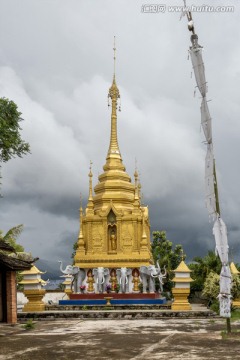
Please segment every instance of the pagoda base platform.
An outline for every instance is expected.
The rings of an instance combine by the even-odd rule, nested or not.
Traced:
[[[100,294],[73,294],[69,295],[70,299],[68,300],[60,300],[58,305],[72,305],[70,306],[79,305],[90,305],[94,306],[99,305],[105,306],[106,305],[160,305],[166,304],[166,297],[160,297],[159,294],[145,294],[141,293],[137,294],[129,293],[130,294],[107,293],[102,293]]]
[[[124,293],[108,292],[110,293],[104,292],[106,293],[82,293],[72,294],[74,293],[69,294],[69,299],[72,300],[94,299],[103,299],[107,297],[111,297],[114,299],[158,299],[162,296],[158,293]]]

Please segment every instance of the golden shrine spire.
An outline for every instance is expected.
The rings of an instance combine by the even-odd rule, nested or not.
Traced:
[[[82,194],[80,194],[80,228],[78,240],[78,250],[84,250],[84,243],[82,227],[83,212],[82,203]]]
[[[114,58],[113,56],[114,62],[114,69],[113,76],[115,79],[116,67],[116,38],[114,35],[114,49],[113,47],[114,54]]]
[[[112,86],[110,87],[108,95],[108,99],[111,99],[112,106],[111,121],[111,132],[110,143],[107,158],[108,159],[112,157],[121,159],[121,156],[118,144],[117,135],[117,117],[118,99],[120,99],[120,93],[116,83],[116,78],[115,74],[116,68],[116,54],[115,35],[114,38],[114,48],[113,46],[114,54],[114,69]]]
[[[93,178],[92,171],[92,161],[90,161],[90,165],[89,169],[90,169],[88,176],[89,176],[89,195],[87,208],[90,209],[94,208],[93,207],[93,199],[92,184],[92,176]]]
[[[118,101],[119,103],[120,95],[119,90],[116,84],[116,76],[115,72],[116,62],[116,55],[115,36],[114,39],[114,58],[113,56],[114,64],[113,80],[108,95],[108,101],[111,102],[111,123],[110,142],[105,164],[103,167],[104,172],[98,176],[99,183],[94,188],[95,197],[93,196],[94,211],[96,212],[108,209],[111,203],[114,205],[115,209],[130,211],[133,209],[134,195],[135,188],[131,181],[130,176],[126,173],[119,148],[117,137],[117,109],[120,111]]]
[[[139,198],[138,187],[138,176],[137,165],[137,161],[135,158],[135,170],[134,174],[135,182],[135,189],[134,202],[134,206],[137,206],[137,208],[140,204]]]

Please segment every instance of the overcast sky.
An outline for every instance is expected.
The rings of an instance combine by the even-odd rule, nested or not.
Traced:
[[[144,202],[150,209],[151,230],[166,230],[169,240],[183,244],[189,260],[195,256],[204,254],[215,247],[204,199],[204,164],[206,148],[203,134],[200,130],[200,97],[197,92],[194,98],[195,80],[191,75],[192,68],[188,55],[191,35],[187,28],[187,18],[180,20],[180,12],[170,12],[168,6],[180,6],[184,3],[180,0],[167,1],[166,11],[157,13],[142,12],[142,3],[138,1],[24,0],[2,0],[0,7],[0,95],[15,101],[22,113],[22,137],[30,143],[32,154],[20,159],[12,160],[2,166],[2,193],[4,197],[0,200],[0,228],[6,231],[13,226],[24,223],[25,229],[19,240],[26,250],[43,259],[55,261],[61,259],[69,263],[73,244],[77,239],[79,228],[79,199],[82,192],[84,205],[87,201],[89,162],[93,161],[94,186],[105,162],[109,142],[110,126],[110,111],[107,105],[107,96],[113,73],[113,37],[116,36],[117,54],[116,76],[121,96],[122,110],[118,115],[118,133],[120,150],[129,175],[133,177],[136,157],[141,179]],[[225,1],[216,0],[209,2],[211,6],[234,6],[234,12],[192,12],[200,44],[205,47],[203,54],[208,85],[209,106],[213,122],[213,134],[222,216],[228,228],[229,243],[235,262],[240,262],[240,201],[239,192],[240,176],[239,165],[240,143],[240,33],[239,26],[240,5],[238,1]],[[206,1],[193,1],[197,5],[206,5]]]

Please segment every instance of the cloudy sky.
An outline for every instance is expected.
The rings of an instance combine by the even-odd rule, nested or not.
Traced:
[[[22,137],[30,143],[32,154],[20,159],[12,160],[2,166],[2,198],[0,202],[0,228],[6,231],[14,225],[24,223],[25,229],[19,240],[26,250],[43,259],[54,261],[61,259],[69,263],[72,250],[72,244],[76,241],[79,229],[79,199],[82,192],[84,205],[87,201],[89,161],[93,161],[94,185],[104,165],[109,143],[110,123],[110,111],[107,106],[107,94],[112,81],[113,65],[113,38],[115,34],[117,43],[117,81],[121,95],[122,110],[118,115],[118,127],[119,143],[124,163],[129,174],[133,177],[136,157],[141,178],[144,203],[150,207],[151,230],[166,230],[169,240],[183,244],[189,260],[195,255],[204,255],[208,249],[214,249],[214,241],[204,200],[204,171],[205,147],[203,134],[200,130],[200,98],[198,92],[194,98],[195,80],[191,75],[192,68],[188,55],[190,40],[186,17],[179,21],[180,12],[170,11],[169,6],[183,5],[181,0],[166,1],[158,4],[166,4],[165,12],[147,13],[142,11],[142,3],[138,1],[28,0],[1,0],[0,9],[0,96],[14,100],[22,113]],[[240,262],[240,199],[239,195],[240,111],[239,93],[240,83],[240,36],[239,24],[240,2],[213,0],[209,6],[234,6],[234,12],[192,12],[200,44],[204,46],[204,59],[209,92],[208,99],[212,100],[209,105],[213,121],[213,131],[222,215],[228,227],[230,249],[235,261]],[[193,1],[197,5],[206,5],[206,1]],[[152,4],[147,0],[143,4]]]

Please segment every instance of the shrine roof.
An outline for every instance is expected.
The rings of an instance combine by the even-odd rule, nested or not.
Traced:
[[[3,253],[0,253],[0,268],[2,268],[8,270],[15,270],[13,271],[22,270],[26,270],[31,268],[32,267],[32,263],[37,260],[36,259],[32,259],[28,261],[19,259],[15,257],[13,257]]]

